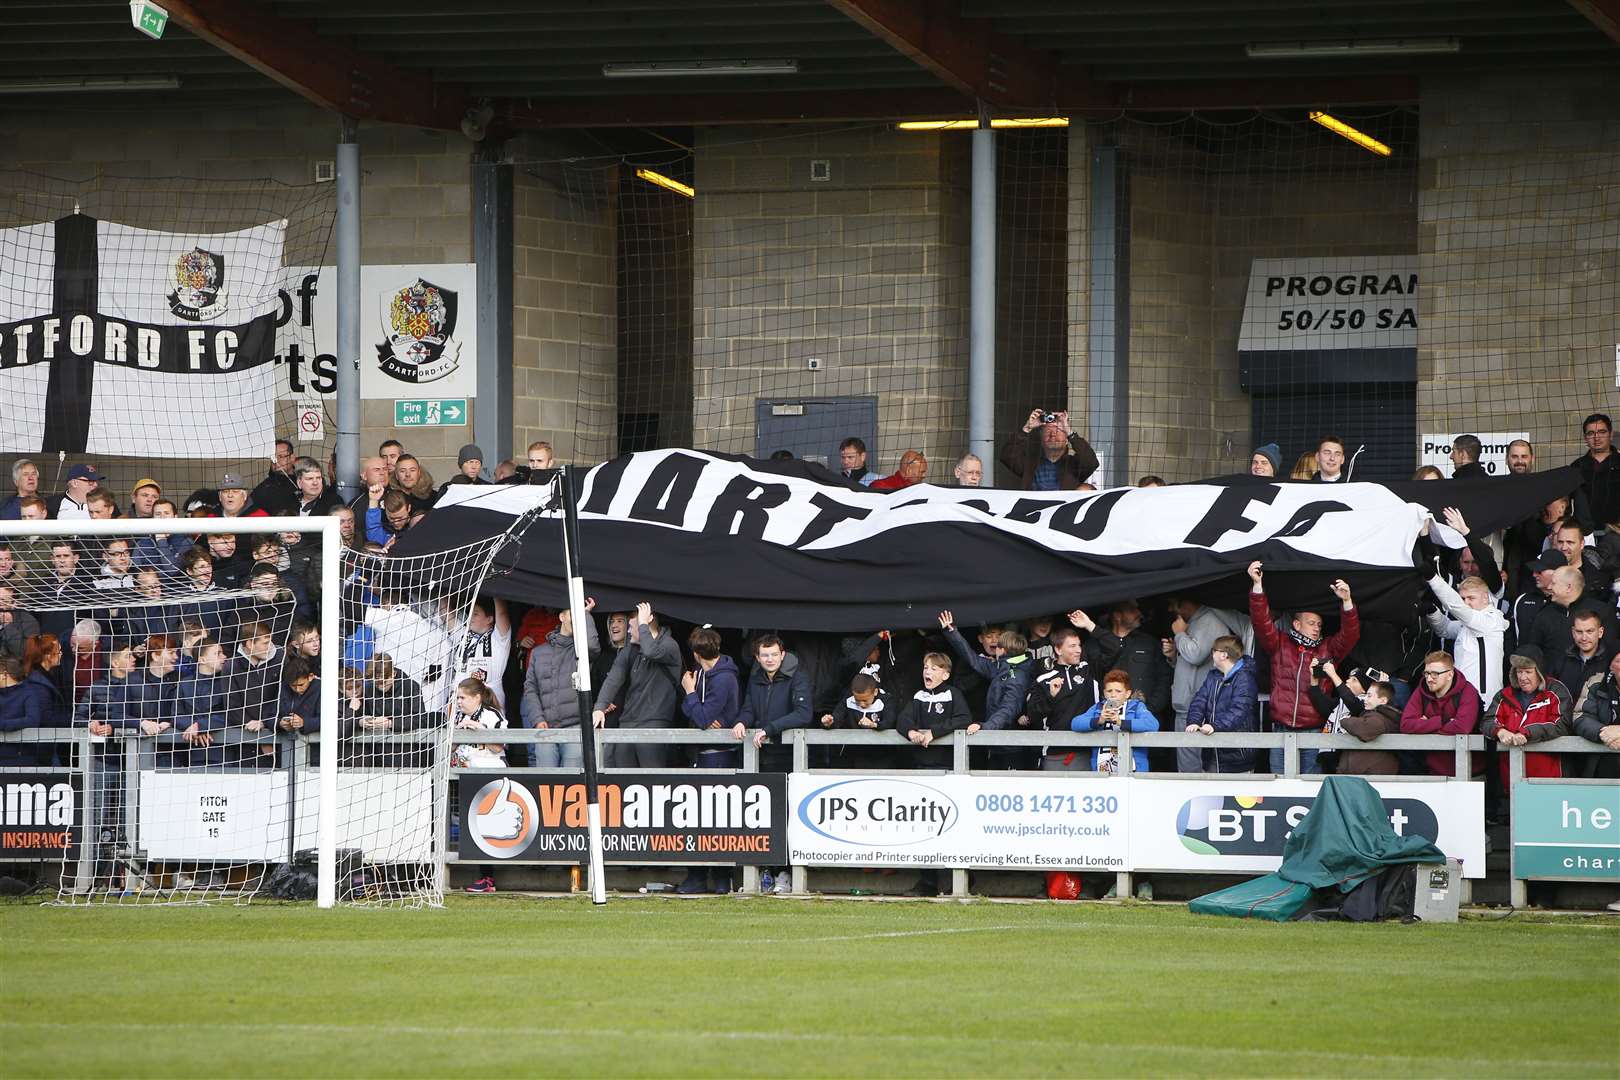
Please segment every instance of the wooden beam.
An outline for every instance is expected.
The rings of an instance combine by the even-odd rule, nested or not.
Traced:
[[[468,105],[467,95],[460,87],[436,85],[430,78],[390,66],[378,58],[350,50],[313,32],[305,23],[279,18],[241,0],[162,0],[172,20],[200,38],[316,104],[352,118],[403,124],[437,130],[458,131]]]
[[[1570,6],[1613,41],[1620,44],[1620,0],[1568,0]]]
[[[833,7],[955,89],[989,105],[1005,108],[1028,108],[1049,105],[1066,96],[1073,97],[1079,87],[1063,85],[1056,54],[1032,48],[995,30],[988,21],[964,19],[957,14],[954,0],[922,2],[914,0],[826,0]]]
[[[547,102],[496,101],[492,132],[549,128],[816,122],[908,119],[973,116],[973,102],[955,90],[937,88],[916,90],[700,94],[670,94],[655,96],[605,95]]]

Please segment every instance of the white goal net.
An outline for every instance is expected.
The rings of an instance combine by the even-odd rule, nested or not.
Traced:
[[[465,681],[457,658],[476,626],[473,601],[504,536],[437,554],[403,557],[345,546],[336,519],[261,518],[0,522],[0,710],[14,718],[0,743],[9,815],[42,823],[36,835],[60,852],[59,903],[161,904],[315,898],[324,903],[417,905],[442,903],[450,731],[464,721],[505,726],[476,681]]]

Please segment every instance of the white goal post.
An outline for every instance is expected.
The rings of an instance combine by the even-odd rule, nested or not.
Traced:
[[[336,718],[339,704],[339,662],[343,654],[340,614],[343,573],[343,545],[338,518],[328,516],[319,518],[235,517],[230,518],[88,519],[4,522],[0,539],[25,538],[93,540],[99,538],[171,535],[178,533],[257,535],[295,532],[304,534],[317,533],[321,536],[320,580],[322,596],[320,632],[324,643],[320,659],[320,708],[325,717]],[[336,905],[336,862],[339,753],[324,753],[320,773],[318,827],[318,907],[330,908]],[[330,739],[335,752],[337,738]]]

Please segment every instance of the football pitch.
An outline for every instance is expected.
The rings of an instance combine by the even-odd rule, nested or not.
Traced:
[[[935,1075],[1620,1075],[1620,919],[1468,920],[1456,925],[1270,924],[1192,916],[1179,906],[664,898],[616,899],[600,910],[583,900],[500,896],[450,899],[444,911],[318,910],[303,906],[54,909],[16,901],[0,905],[0,1076],[102,1076]]]

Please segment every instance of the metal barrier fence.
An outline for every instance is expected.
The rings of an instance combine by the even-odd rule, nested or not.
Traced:
[[[1483,736],[1390,735],[1366,742],[1350,736],[1287,732],[1196,735],[1183,732],[1138,733],[981,731],[971,736],[956,732],[932,744],[951,751],[951,769],[865,769],[813,768],[810,763],[811,746],[840,746],[909,749],[913,746],[894,731],[797,729],[783,733],[783,742],[791,748],[793,772],[832,774],[849,773],[1006,775],[1017,770],[974,770],[970,768],[970,748],[1048,749],[1117,746],[1118,780],[1132,775],[1217,780],[1239,775],[1251,780],[1310,779],[1321,775],[1299,773],[1301,750],[1452,751],[1456,770],[1451,776],[1392,776],[1368,778],[1441,783],[1470,779],[1472,753],[1486,747]],[[82,776],[80,818],[86,828],[100,817],[99,784],[92,782],[87,769],[99,746],[105,761],[107,747],[121,742],[119,757],[127,774],[155,767],[159,751],[187,747],[183,738],[174,734],[95,737],[83,729],[36,729],[0,733],[0,744],[70,745],[69,764],[0,765],[0,783],[17,774]],[[1134,773],[1133,749],[1178,748],[1283,750],[1283,773]],[[730,774],[759,772],[760,752],[748,738],[738,742],[728,730],[610,729],[595,730],[599,759],[607,746],[618,744],[665,744],[740,750],[739,768],[691,770]],[[308,766],[310,745],[319,745],[319,735],[255,734],[229,728],[217,734],[214,746],[257,744],[280,746],[283,765],[295,774]],[[1525,777],[1526,753],[1593,755],[1614,752],[1573,735],[1520,747],[1497,747],[1508,754],[1511,784],[1549,782]],[[545,730],[451,731],[451,743],[520,745],[579,741],[578,727]],[[1516,850],[1510,855],[1510,904],[1515,908],[1527,907],[1527,878],[1519,877]],[[438,733],[353,736],[355,742],[400,744],[438,739]],[[87,844],[82,844],[75,885],[85,887],[93,875]],[[1620,781],[1565,778],[1558,783],[1613,786],[1620,810]],[[952,869],[952,895],[967,895],[968,870]],[[758,892],[759,868],[746,865],[742,883],[744,892]],[[792,891],[807,892],[808,867],[793,866]],[[1130,895],[1132,873],[1118,872],[1116,886],[1121,895]],[[499,773],[504,769],[451,769],[451,776]],[[573,859],[534,859],[524,862],[567,864]],[[578,770],[537,768],[535,772],[575,774]],[[20,861],[19,857],[0,851],[0,861]],[[663,771],[622,768],[615,772]],[[1082,770],[1069,775],[1104,775]]]

